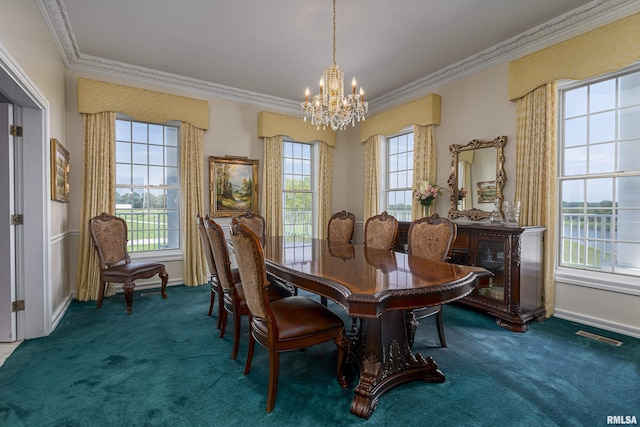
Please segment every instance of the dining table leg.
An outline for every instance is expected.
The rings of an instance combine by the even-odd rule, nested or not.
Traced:
[[[350,412],[368,420],[378,404],[378,400],[383,393],[399,384],[418,379],[428,382],[441,383],[445,381],[445,376],[439,369],[437,364],[430,356],[425,358],[418,353],[413,353],[409,345],[406,315],[404,310],[395,310],[384,313],[376,318],[361,318],[361,326],[357,336],[353,339],[351,355],[358,365],[360,375],[359,382],[355,389]]]

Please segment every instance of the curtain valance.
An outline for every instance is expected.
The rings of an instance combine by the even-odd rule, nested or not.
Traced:
[[[418,125],[422,126],[433,125],[439,125],[441,118],[441,97],[436,94],[431,94],[393,108],[370,117],[360,124],[360,141],[365,142],[374,135],[389,135],[397,132],[410,125]]]
[[[632,64],[640,59],[640,12],[628,17],[585,33],[510,62],[508,66],[509,79],[508,84],[509,99],[514,100],[519,98],[539,87],[550,82],[565,79],[581,80],[621,69]]]
[[[292,116],[264,111],[258,113],[258,137],[263,138],[271,138],[280,135],[289,137],[298,142],[303,142],[322,141],[335,148],[336,142],[336,133],[329,128],[324,130],[319,130],[308,122],[304,121],[301,116]]]
[[[93,114],[108,111],[124,113],[138,120],[154,123],[163,123],[174,120],[186,122],[200,129],[207,130],[209,125],[209,110],[207,101],[158,92],[149,90],[83,78],[78,78],[78,109],[80,113]]]

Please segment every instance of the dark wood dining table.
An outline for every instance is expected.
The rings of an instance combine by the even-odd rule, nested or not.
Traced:
[[[387,250],[373,249],[348,243],[334,244],[322,239],[301,239],[281,237],[268,237],[265,243],[265,261],[269,273],[300,288],[330,299],[343,308],[350,317],[360,318],[360,328],[351,338],[351,358],[357,363],[360,375],[351,404],[351,413],[368,419],[375,409],[382,394],[394,386],[417,379],[429,382],[445,382],[445,377],[433,359],[413,352],[409,344],[410,327],[407,314],[410,310],[452,302],[469,294],[474,288],[477,277],[492,274],[482,268],[430,261]]]

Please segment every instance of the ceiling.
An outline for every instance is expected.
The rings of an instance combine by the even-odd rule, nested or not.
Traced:
[[[66,64],[71,68],[101,70],[145,78],[149,77],[170,83],[219,93],[228,97],[251,98],[291,107],[301,101],[307,86],[315,93],[323,69],[332,64],[332,0],[135,0],[37,0],[63,55]],[[451,75],[451,71],[473,68],[514,48],[558,33],[590,16],[598,15],[602,1],[570,0],[337,0],[336,62],[344,71],[347,84],[356,76],[370,103],[386,102],[426,82],[438,82],[438,75]]]

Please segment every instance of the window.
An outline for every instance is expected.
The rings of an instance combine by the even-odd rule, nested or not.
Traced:
[[[385,210],[400,221],[412,221],[413,183],[413,176],[414,132],[408,132],[399,135],[387,138],[386,145],[385,190],[386,195],[385,200],[386,206]]]
[[[560,222],[559,261],[560,267],[609,274],[611,282],[619,282],[623,276],[640,276],[640,176],[640,71],[636,70],[615,76],[564,88],[560,93],[560,155],[559,160]]]
[[[124,219],[127,223],[129,235],[128,251],[137,252],[180,249],[180,191],[179,148],[179,127],[175,126],[160,125],[117,119],[116,124],[116,215]]]
[[[304,243],[308,239],[313,237],[314,223],[314,201],[313,148],[312,144],[294,142],[287,140],[283,140],[283,198],[282,202],[283,210],[283,231],[289,243],[296,244]]]

